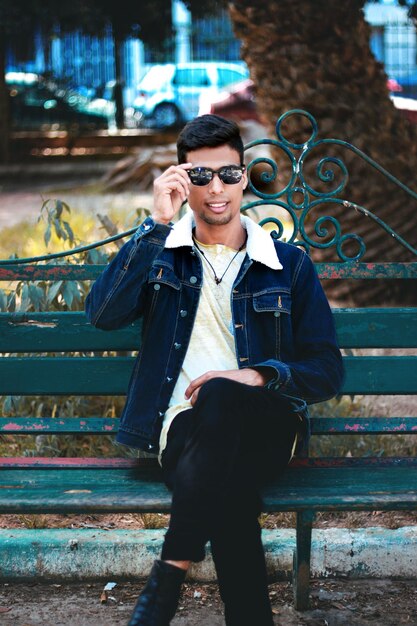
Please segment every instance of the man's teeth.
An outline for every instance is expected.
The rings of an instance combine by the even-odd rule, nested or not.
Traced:
[[[226,202],[222,202],[224,203],[209,203],[209,206],[214,207],[216,208],[221,207],[226,205]]]

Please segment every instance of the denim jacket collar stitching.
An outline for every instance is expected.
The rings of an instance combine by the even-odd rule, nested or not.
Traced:
[[[283,267],[277,255],[274,243],[270,235],[257,224],[247,216],[241,216],[241,220],[243,227],[247,230],[248,236],[246,251],[250,259],[261,263],[274,270],[281,270]],[[167,238],[165,244],[165,248],[176,248],[186,246],[192,247],[194,244],[192,236],[192,229],[194,225],[193,213],[189,210],[174,226]]]

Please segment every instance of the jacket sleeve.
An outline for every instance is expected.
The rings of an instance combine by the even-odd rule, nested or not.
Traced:
[[[155,223],[149,216],[138,228],[135,234],[120,250],[117,255],[105,269],[93,285],[86,299],[86,316],[94,326],[106,330],[116,329],[128,325],[141,315],[144,302],[144,292],[147,282],[148,273],[153,261],[157,258],[164,248],[166,238],[171,230],[170,226]]]
[[[266,385],[287,395],[304,399],[308,404],[331,398],[340,391],[344,377],[342,358],[337,342],[333,316],[330,307],[311,260],[304,252],[292,290],[292,321],[294,341],[294,359],[288,362],[269,360],[259,365],[271,367],[275,370],[275,377]]]

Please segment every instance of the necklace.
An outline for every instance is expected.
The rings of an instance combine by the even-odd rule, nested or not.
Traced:
[[[200,253],[211,269],[213,273],[215,282],[218,286],[221,283],[226,273],[230,267],[237,255],[242,251],[246,244],[246,236],[243,243],[236,252],[228,264],[222,275],[219,277],[216,272],[212,264],[207,257],[204,252],[197,244],[194,238],[194,243],[197,249]]]

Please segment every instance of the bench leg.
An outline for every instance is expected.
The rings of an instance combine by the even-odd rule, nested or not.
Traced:
[[[309,606],[310,568],[311,542],[312,526],[314,518],[314,512],[310,511],[297,512],[296,545],[293,561],[293,584],[294,602],[296,610],[300,611],[307,610]]]

